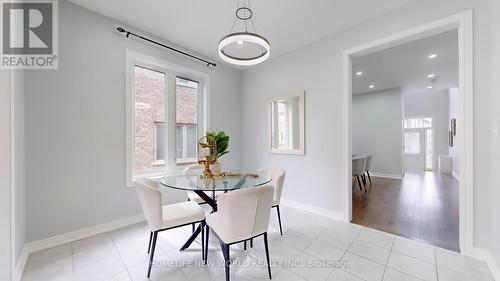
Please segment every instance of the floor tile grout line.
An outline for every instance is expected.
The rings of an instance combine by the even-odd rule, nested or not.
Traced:
[[[115,249],[117,253],[120,258],[121,261],[124,266],[127,273],[131,281],[132,280],[133,280],[132,276],[129,271],[129,269],[124,260],[120,252],[117,247],[112,235],[110,235],[110,239],[113,244],[113,246]]]
[[[423,260],[419,258],[412,256],[409,255],[405,253],[402,253],[396,250],[394,250],[394,252],[400,255],[404,255],[403,256],[411,258],[421,262],[426,263],[430,265],[436,265],[436,262],[432,263],[428,261]],[[434,253],[434,250],[433,251]]]
[[[407,275],[415,279],[423,281],[427,281],[426,280],[421,278],[408,273],[403,271],[399,269],[388,266],[389,269],[399,272],[405,275]]]
[[[387,270],[389,260],[391,256],[395,242],[396,239],[394,237],[391,245],[391,249],[389,251],[389,255],[386,261],[385,268],[384,266],[384,271],[382,275],[381,281],[384,280],[385,274]]]
[[[71,255],[72,265],[72,276],[74,280],[75,278],[75,270],[74,255],[73,246],[72,244],[74,243],[70,242],[72,243],[68,243],[70,248]]]
[[[345,272],[345,273],[357,278],[362,279],[360,280],[368,281],[368,280],[359,276],[349,272],[345,270],[340,269],[342,270],[341,271]]]
[[[439,281],[439,275],[437,261],[436,250],[435,246],[433,250],[435,263],[436,277],[437,281]]]

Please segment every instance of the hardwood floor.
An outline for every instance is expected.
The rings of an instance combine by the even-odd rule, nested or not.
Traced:
[[[416,240],[425,241],[433,245],[459,252],[459,184],[452,175],[429,172],[416,174],[406,174],[403,180],[372,177],[373,185],[371,186],[367,183],[368,191],[363,198],[356,183],[353,187],[353,223],[384,231]]]

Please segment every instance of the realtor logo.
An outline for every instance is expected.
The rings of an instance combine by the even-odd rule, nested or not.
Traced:
[[[54,69],[58,67],[57,46],[57,19],[58,13],[56,0],[46,1],[8,1],[2,0],[1,2],[1,39],[0,68],[17,69]]]

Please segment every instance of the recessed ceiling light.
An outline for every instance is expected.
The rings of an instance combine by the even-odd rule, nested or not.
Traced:
[[[428,73],[427,78],[432,78],[436,76],[433,74],[429,74]]]
[[[236,42],[239,44],[237,45],[242,45],[244,43],[242,42],[244,41],[240,40]]]
[[[357,77],[358,76],[362,76],[363,74],[363,72],[359,71],[355,73]]]
[[[427,89],[432,89],[434,87],[432,86],[427,86]]]
[[[369,85],[370,90],[371,89],[375,87],[374,85]]]
[[[431,54],[427,57],[430,59],[433,59],[437,57],[437,54]]]

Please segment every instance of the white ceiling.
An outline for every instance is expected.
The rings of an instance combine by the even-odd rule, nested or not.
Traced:
[[[402,87],[404,94],[409,94],[433,91],[438,91],[458,86],[458,34],[457,30],[453,30],[393,47],[380,51],[362,56],[353,59],[353,94],[357,94],[378,91],[391,88]],[[436,81],[433,84],[427,76],[430,73],[435,74]],[[437,58],[432,59],[427,58],[431,54],[437,54]],[[355,76],[358,71],[364,72],[361,77]],[[433,85],[433,89],[426,89],[428,85]],[[369,89],[369,85],[375,85],[373,89]]]
[[[235,16],[236,0],[184,0],[180,1],[152,0],[69,0],[72,2],[153,34],[178,45],[219,61],[217,53],[217,46],[220,39],[230,31]],[[269,40],[271,45],[271,58],[275,57],[328,36],[329,35],[397,8],[415,0],[350,0],[346,1],[338,0],[253,0],[250,5],[254,13],[254,21],[258,32]]]

